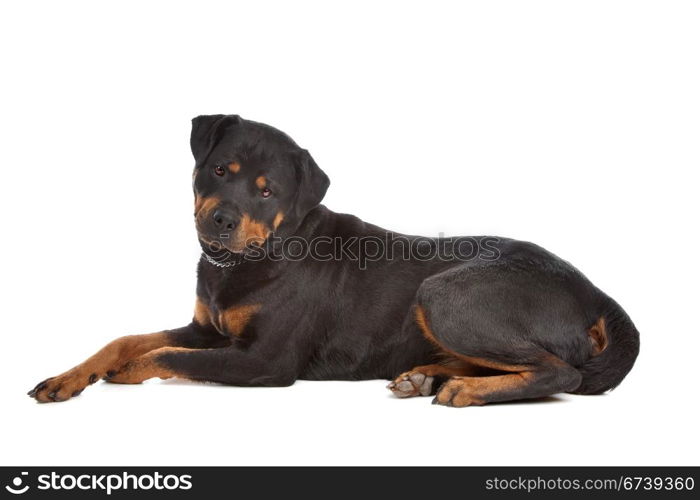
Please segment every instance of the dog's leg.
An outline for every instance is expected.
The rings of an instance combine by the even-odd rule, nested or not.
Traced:
[[[460,407],[482,405],[489,403],[545,397],[555,393],[568,391],[578,386],[581,380],[581,375],[576,369],[552,356],[540,365],[529,370],[501,375],[482,377],[463,377],[459,376],[451,378],[440,387],[433,403],[449,406]]]
[[[119,338],[113,341],[82,363],[62,374],[39,383],[39,384],[27,394],[41,402],[54,402],[63,401],[79,395],[86,386],[92,384],[102,378],[108,378],[114,375],[130,361],[153,350],[165,347],[183,347],[196,348],[217,347],[230,344],[229,340],[215,332],[194,322],[188,326],[178,329],[143,335],[132,335]]]
[[[426,338],[434,344],[439,351],[471,366],[484,368],[492,371],[490,376],[472,376],[476,374],[454,374],[438,390],[433,403],[458,407],[481,405],[494,402],[538,398],[575,389],[581,383],[581,374],[577,369],[551,353],[531,343],[520,341],[518,336],[509,332],[510,342],[502,344],[500,339],[494,335],[472,332],[470,339],[477,348],[470,348],[461,336],[449,336],[447,327],[452,326],[440,316],[435,325],[431,323],[428,313],[424,307],[418,305],[415,310],[416,323]],[[498,333],[504,335],[508,328],[516,328],[504,324]],[[479,351],[489,353],[480,355]],[[459,352],[456,348],[464,350]]]
[[[414,367],[413,369],[403,373],[394,379],[387,387],[396,397],[403,398],[418,396],[427,396],[435,394],[437,388],[441,382],[451,377],[457,376],[478,375],[479,369],[465,362],[455,359],[443,363],[439,363]]]
[[[129,384],[137,384],[154,377],[165,379],[174,377],[193,380],[214,382],[231,385],[248,386],[288,386],[295,382],[297,372],[296,361],[294,357],[278,356],[273,364],[270,360],[271,356],[266,354],[259,354],[232,346],[219,349],[194,349],[171,347],[165,347],[154,350],[130,361],[115,375],[109,378],[109,382]]]

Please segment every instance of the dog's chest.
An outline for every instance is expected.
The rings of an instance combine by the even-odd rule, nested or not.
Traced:
[[[235,337],[242,337],[262,307],[262,304],[245,304],[241,303],[226,307],[218,307],[214,306],[212,309],[212,323],[219,333],[226,336]]]
[[[205,299],[199,298],[195,309],[195,321],[201,325],[211,324],[221,335],[232,337],[239,337],[243,336],[262,308],[262,304],[257,302],[241,301],[233,302],[216,297],[209,297]]]

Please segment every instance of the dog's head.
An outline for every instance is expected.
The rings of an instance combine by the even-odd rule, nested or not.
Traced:
[[[196,162],[193,177],[193,185],[195,196],[195,219],[200,241],[204,245],[220,245],[232,252],[240,253],[253,246],[261,246],[273,232],[293,233],[307,213],[322,201],[330,181],[305,149],[301,149],[287,134],[267,125],[243,119],[236,115],[203,115],[192,120],[191,147]]]

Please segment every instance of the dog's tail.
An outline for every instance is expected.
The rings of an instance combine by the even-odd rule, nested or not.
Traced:
[[[603,304],[601,318],[597,324],[592,327],[589,333],[603,350],[598,355],[593,357],[577,368],[582,375],[582,381],[579,387],[571,392],[575,394],[600,394],[614,388],[619,385],[632,368],[638,355],[640,346],[639,333],[629,317],[621,307],[607,296]]]

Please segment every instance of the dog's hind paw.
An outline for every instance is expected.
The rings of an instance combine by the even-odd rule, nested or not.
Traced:
[[[409,371],[400,375],[386,387],[392,391],[395,396],[402,398],[421,396],[428,396],[433,393],[434,377],[426,375],[417,371]]]

